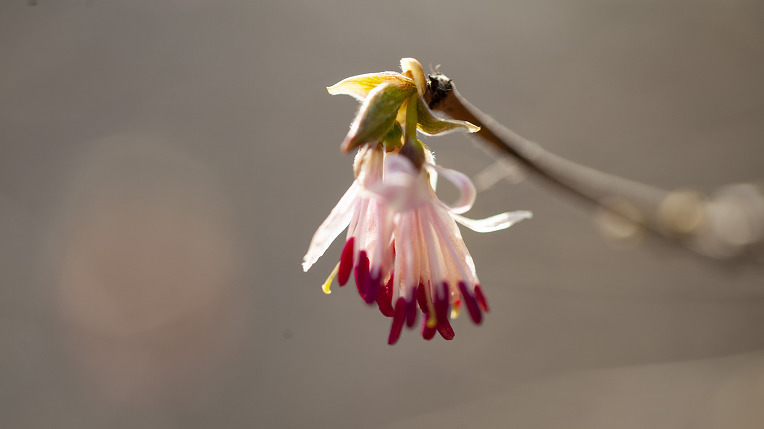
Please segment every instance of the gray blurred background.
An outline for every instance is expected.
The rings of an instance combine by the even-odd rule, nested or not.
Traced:
[[[716,264],[650,239],[629,250],[616,250],[599,236],[590,212],[546,186],[502,182],[480,194],[472,218],[518,209],[531,209],[536,217],[505,231],[484,235],[463,231],[493,310],[480,328],[463,316],[454,322],[456,339],[423,341],[417,332],[406,332],[394,348],[385,344],[390,321],[363,304],[352,285],[326,297],[319,288],[341,252],[338,244],[306,275],[299,266],[312,234],[352,181],[351,158],[337,149],[357,108],[352,98],[328,96],[324,87],[353,74],[396,69],[400,57],[416,56],[426,68],[439,64],[470,101],[520,133],[577,162],[668,189],[691,187],[704,191],[764,178],[764,3],[752,0],[686,1],[519,0],[515,1],[298,1],[286,2],[175,0],[5,0],[0,6],[0,425],[5,428],[431,428],[764,428],[764,277],[760,268]],[[443,165],[476,175],[494,162],[491,156],[459,134],[427,140]]]

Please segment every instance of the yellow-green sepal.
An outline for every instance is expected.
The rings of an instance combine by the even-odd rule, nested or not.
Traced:
[[[376,144],[385,138],[396,120],[398,112],[402,105],[412,94],[416,94],[416,88],[414,84],[400,85],[386,82],[379,85],[369,92],[358,112],[348,134],[342,144],[340,149],[347,152],[364,144],[371,143]]]
[[[372,73],[353,76],[345,79],[327,88],[328,92],[333,95],[349,95],[360,101],[364,100],[374,88],[384,83],[389,83],[404,87],[410,86],[416,88],[413,80],[399,73],[393,72],[382,72],[380,73]]]
[[[458,131],[462,132],[473,133],[479,131],[480,127],[465,121],[442,119],[435,116],[426,105],[422,97],[418,97],[417,102],[417,127],[419,131],[427,135],[435,135]]]
[[[404,75],[408,74],[416,84],[419,96],[423,96],[426,89],[426,80],[423,69],[419,61],[413,58],[402,58],[400,61],[400,66]]]

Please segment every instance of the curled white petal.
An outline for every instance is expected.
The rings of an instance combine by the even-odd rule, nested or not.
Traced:
[[[483,233],[492,232],[508,228],[509,227],[522,220],[532,218],[532,212],[528,211],[514,211],[512,212],[507,212],[481,219],[472,219],[456,214],[452,213],[452,217],[459,223],[476,232]]]
[[[302,267],[304,271],[308,271],[311,266],[321,257],[336,238],[349,224],[353,213],[353,207],[362,189],[358,182],[354,181],[353,183],[317,230],[312,239],[307,252],[303,259]]]
[[[442,176],[454,184],[460,193],[459,199],[455,203],[446,205],[452,213],[461,214],[466,212],[471,209],[475,201],[477,192],[471,180],[464,174],[460,172],[438,166],[430,166]]]

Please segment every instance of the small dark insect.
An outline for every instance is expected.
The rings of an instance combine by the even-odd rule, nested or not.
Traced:
[[[27,0],[27,5],[30,6],[36,6],[37,4],[37,0]]]
[[[452,91],[452,81],[444,75],[437,73],[429,75],[428,91],[431,95],[430,100],[428,104],[431,109],[433,109]]]

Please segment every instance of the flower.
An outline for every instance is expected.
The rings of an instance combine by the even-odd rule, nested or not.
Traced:
[[[526,211],[504,213],[481,220],[468,219],[460,215],[473,207],[476,191],[470,180],[464,174],[437,166],[429,149],[417,139],[416,131],[431,135],[455,131],[476,132],[479,128],[467,122],[442,119],[433,115],[422,98],[427,86],[421,66],[415,59],[405,58],[400,61],[403,73],[387,72],[354,76],[327,88],[330,93],[351,95],[362,103],[341,148],[345,152],[358,148],[354,166],[355,180],[313,236],[303,262],[303,270],[308,271],[346,227],[347,235],[340,259],[322,287],[328,295],[335,276],[340,286],[347,284],[352,271],[360,295],[368,305],[376,302],[382,314],[393,319],[387,343],[394,344],[398,341],[404,324],[410,328],[415,325],[420,311],[425,315],[422,325],[422,336],[429,341],[437,331],[446,341],[454,338],[454,332],[448,319],[457,316],[464,304],[475,324],[480,324],[488,306],[477,276],[474,263],[465,245],[456,221],[480,233],[503,229],[532,215]],[[434,192],[439,174],[454,184],[460,192],[460,198],[453,206],[442,203]]]

